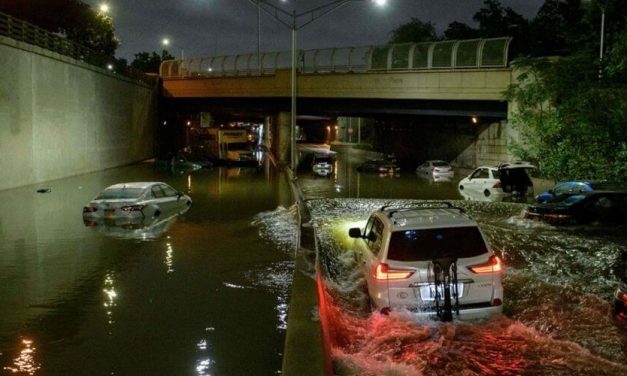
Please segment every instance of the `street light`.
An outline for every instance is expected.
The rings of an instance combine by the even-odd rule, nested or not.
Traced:
[[[258,8],[258,12],[263,11],[280,23],[292,31],[291,64],[291,122],[290,126],[291,130],[290,141],[291,152],[290,161],[290,167],[294,173],[297,167],[296,154],[296,101],[297,91],[296,68],[297,64],[296,49],[297,31],[337,9],[351,2],[372,2],[378,6],[382,6],[386,4],[387,0],[337,0],[331,1],[323,5],[298,13],[294,9],[291,13],[264,0],[247,0],[252,4]],[[306,17],[305,21],[300,24],[298,21]],[[259,46],[258,48],[258,59],[260,59]],[[258,38],[258,47],[259,45],[259,36]],[[261,70],[261,61],[259,64]]]
[[[588,0],[587,3],[594,3],[598,6],[601,11],[600,45],[599,50],[599,80],[603,79],[602,78],[603,61],[604,49],[604,40],[605,18],[605,13],[607,6],[607,0]]]
[[[106,3],[102,3],[99,5],[99,9],[101,13],[108,13],[110,9],[109,5]]]

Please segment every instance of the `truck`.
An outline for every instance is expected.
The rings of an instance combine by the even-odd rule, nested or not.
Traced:
[[[219,161],[230,162],[253,162],[252,145],[249,134],[248,129],[244,128],[210,128],[208,131],[208,138],[207,142],[209,151],[211,157]]]

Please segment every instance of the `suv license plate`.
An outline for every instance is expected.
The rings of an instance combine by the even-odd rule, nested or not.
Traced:
[[[420,296],[423,301],[431,301],[435,300],[435,294],[436,292],[435,285],[426,285],[424,286],[420,286]],[[457,286],[459,294],[459,298],[463,298],[464,287],[464,283],[458,283]],[[443,286],[439,286],[438,290],[439,296],[440,294],[441,299],[444,299],[444,291]],[[451,283],[451,298],[454,298],[454,287]]]

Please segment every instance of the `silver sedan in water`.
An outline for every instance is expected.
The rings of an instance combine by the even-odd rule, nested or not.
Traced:
[[[133,223],[149,219],[159,218],[163,213],[167,215],[185,211],[191,205],[192,201],[190,197],[166,184],[161,182],[132,182],[113,185],[104,190],[83,208],[83,220],[108,220],[122,223]]]

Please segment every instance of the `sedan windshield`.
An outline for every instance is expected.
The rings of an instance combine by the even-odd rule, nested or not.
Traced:
[[[447,162],[443,161],[433,161],[432,164],[435,167],[449,167],[449,164]]]
[[[442,258],[463,258],[477,256],[487,252],[487,248],[479,229],[476,227],[459,227],[457,228],[442,228],[419,230],[410,230],[393,232],[391,237],[388,254],[388,259],[400,261],[429,261]]]
[[[140,197],[144,191],[144,188],[117,188],[113,189],[108,189],[102,192],[96,199],[97,200],[124,199],[135,199]]]

